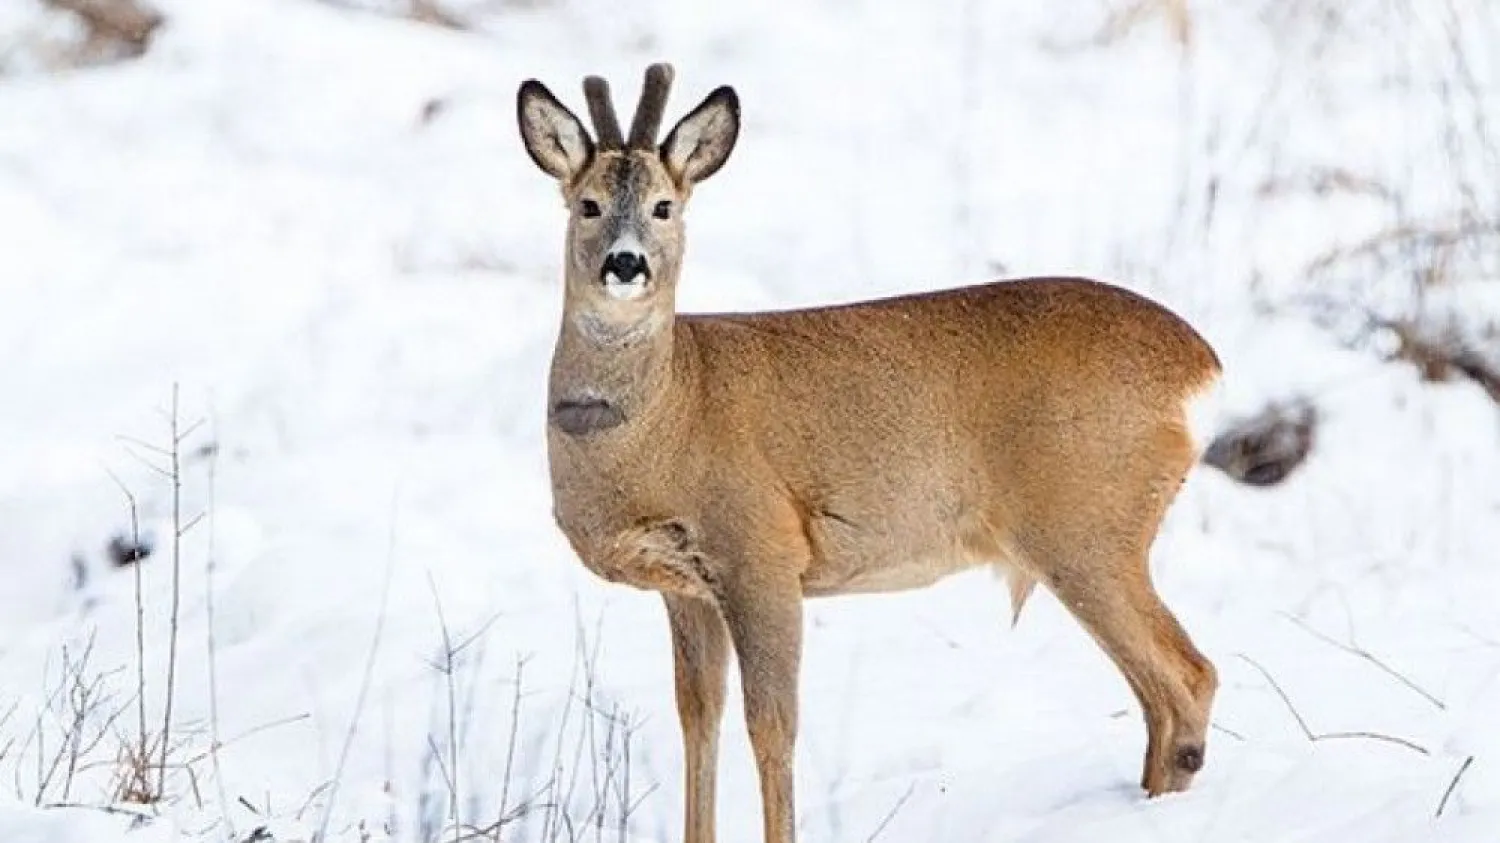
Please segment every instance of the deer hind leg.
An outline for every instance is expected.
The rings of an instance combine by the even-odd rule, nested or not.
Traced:
[[[1089,564],[1066,564],[1047,578],[1048,586],[1095,639],[1123,673],[1142,706],[1149,734],[1141,784],[1150,796],[1187,789],[1204,762],[1209,713],[1217,682],[1214,667],[1196,648],[1152,587],[1143,554],[1094,560]]]
[[[715,843],[715,802],[718,742],[724,701],[728,646],[727,631],[716,606],[706,601],[683,597],[664,595],[673,643],[676,702],[682,729],[685,765],[684,843]]]

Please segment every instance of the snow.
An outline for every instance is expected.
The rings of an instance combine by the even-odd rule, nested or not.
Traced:
[[[578,820],[594,806],[611,711],[632,729],[630,837],[615,837],[617,802],[609,802],[604,839],[678,839],[681,764],[665,621],[657,599],[591,579],[552,526],[543,445],[545,371],[559,316],[563,210],[553,186],[522,152],[513,122],[515,86],[535,76],[581,113],[580,76],[603,72],[627,110],[647,62],[669,57],[678,67],[671,120],[722,82],[737,86],[746,122],[734,158],[694,196],[682,304],[692,311],[792,306],[947,286],[996,274],[1081,273],[1116,279],[1175,307],[1210,337],[1226,364],[1220,420],[1295,393],[1314,397],[1325,421],[1309,463],[1280,488],[1252,490],[1200,470],[1176,505],[1154,553],[1158,588],[1221,674],[1207,766],[1190,792],[1147,802],[1136,787],[1145,731],[1124,681],[1061,606],[1039,592],[1012,631],[1003,585],[975,572],[918,592],[810,602],[798,754],[801,840],[1492,841],[1500,827],[1500,568],[1500,414],[1473,383],[1432,384],[1317,325],[1297,306],[1308,263],[1392,225],[1389,209],[1372,196],[1265,195],[1267,181],[1337,166],[1400,186],[1417,221],[1450,207],[1456,193],[1427,71],[1445,68],[1442,16],[1420,17],[1404,52],[1365,13],[1315,56],[1298,20],[1262,20],[1236,3],[1194,3],[1196,43],[1186,59],[1157,24],[1108,47],[1088,44],[1099,10],[1054,4],[694,3],[501,3],[467,34],[304,0],[159,0],[169,22],[142,60],[50,73],[20,47],[0,49],[0,395],[0,581],[0,841],[87,841],[307,840],[325,824],[329,840],[435,840],[455,788],[462,822],[485,826],[499,816],[504,769],[514,769],[507,808],[538,791],[560,763]],[[171,493],[157,472],[175,382],[184,426],[182,521],[207,514],[183,539],[172,797],[144,822],[86,807],[110,804],[118,747],[135,736],[135,580],[106,560],[105,544],[130,532],[129,489],[155,553],[142,567],[150,724],[160,723],[169,626]],[[759,805],[749,747],[731,694],[720,767],[720,839],[759,840]],[[109,693],[87,722],[105,735],[70,782],[39,786],[66,724],[69,665]],[[1477,333],[1500,322],[1493,258],[1438,297]],[[1482,102],[1500,106],[1494,10],[1462,2]],[[0,12],[0,42],[17,45],[65,26],[29,0]],[[510,841],[549,839],[535,816],[510,825]],[[1473,757],[1439,819],[1432,817],[1461,764]],[[210,628],[216,661],[217,717],[209,693]],[[1384,87],[1395,62],[1407,68],[1404,86]]]

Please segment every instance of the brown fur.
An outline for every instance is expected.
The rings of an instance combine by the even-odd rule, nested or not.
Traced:
[[[1220,363],[1190,326],[1163,308],[1123,289],[1081,279],[1025,279],[835,307],[768,313],[677,316],[674,302],[683,244],[680,217],[653,222],[650,209],[664,195],[681,206],[696,179],[682,175],[715,171],[732,144],[739,113],[712,97],[675,128],[660,154],[635,152],[598,154],[561,182],[571,207],[564,315],[549,386],[553,407],[602,400],[624,414],[619,425],[580,433],[549,425],[548,442],[557,522],[585,565],[606,579],[663,593],[671,627],[686,760],[686,841],[713,841],[714,768],[729,644],[739,660],[748,726],[760,775],[767,842],[794,839],[793,771],[802,598],[919,587],[966,568],[991,565],[1009,577],[1014,618],[1037,581],[1055,593],[1117,664],[1145,711],[1149,737],[1141,784],[1152,795],[1186,788],[1200,765],[1216,675],[1150,586],[1146,559],[1161,519],[1198,453],[1186,427],[1185,404],[1218,377]],[[624,302],[606,295],[597,270],[608,240],[596,230],[635,225],[654,271],[645,296]],[[612,209],[600,220],[580,220],[577,205],[587,195]],[[669,149],[678,133],[700,145]],[[558,132],[534,132],[540,144]]]

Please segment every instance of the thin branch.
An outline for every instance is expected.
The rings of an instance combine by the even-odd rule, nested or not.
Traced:
[[[171,506],[173,534],[171,549],[171,561],[172,565],[170,618],[164,711],[158,775],[157,798],[165,797],[168,747],[170,743],[174,707],[181,594],[181,538],[182,534],[181,503],[182,484],[179,442],[179,383],[172,384],[170,429],[171,437],[170,459],[171,463]]]
[[[201,522],[205,519],[207,513],[201,513],[191,518],[187,523],[183,525],[178,533],[178,537],[180,538],[186,535]]]
[[[214,448],[208,455],[207,479],[208,485],[208,502],[207,506],[208,528],[204,589],[206,619],[206,651],[208,679],[210,746],[209,751],[221,817],[226,824],[231,839],[238,838],[229,808],[221,757],[220,717],[216,627],[215,573],[218,562],[216,556],[216,506],[218,449]]]
[[[205,425],[205,420],[200,418],[189,425],[174,436],[174,444],[178,445],[190,438],[193,433]]]
[[[454,837],[456,841],[461,820],[459,813],[459,784],[460,778],[458,752],[455,670],[455,653],[449,627],[433,576],[428,570],[427,579],[440,627],[444,651],[443,673],[445,678],[447,709],[447,737],[450,756],[451,775],[448,779],[449,791],[449,812],[454,828]]]
[[[1269,683],[1286,706],[1308,741],[1314,743],[1325,740],[1348,739],[1368,739],[1380,741],[1404,747],[1425,755],[1430,755],[1430,751],[1424,747],[1404,738],[1367,731],[1348,731],[1328,733],[1314,733],[1284,690],[1268,670],[1247,655],[1236,653],[1237,657],[1254,667]]]
[[[530,658],[517,655],[514,689],[511,704],[511,720],[507,743],[506,757],[502,781],[498,817],[502,819],[506,816],[514,767],[515,754],[519,730],[519,717],[523,686],[524,669]]]
[[[241,741],[260,733],[276,728],[301,722],[310,719],[308,712],[284,717],[246,729],[221,742],[213,737],[210,749],[202,752],[184,761],[184,765],[192,765],[212,756],[217,749],[223,749],[234,745]]]
[[[455,655],[462,653],[485,634],[504,614],[503,609],[493,614],[472,633],[460,640],[454,645],[453,650]]]
[[[322,783],[312,790],[295,813],[294,818],[300,822],[311,807],[313,803],[318,797],[332,786],[333,782],[330,780]]]
[[[651,785],[629,804],[627,816],[631,816],[635,813],[648,797],[657,791],[660,787],[660,782],[653,782]]]
[[[154,815],[148,810],[131,808],[113,805],[94,805],[63,801],[45,803],[39,806],[47,810],[60,809],[95,811],[111,815],[129,817],[136,821],[144,821],[152,819]]]
[[[1241,742],[1245,741],[1244,735],[1234,730],[1228,728],[1216,723],[1210,723],[1212,729],[1227,735]]]
[[[873,843],[882,833],[914,793],[916,786],[916,782],[912,782],[903,795],[893,806],[874,830],[866,839],[866,843]]]
[[[1470,754],[1462,763],[1445,790],[1434,815],[1435,819],[1441,817],[1460,780],[1474,762],[1475,756]]]
[[[171,456],[171,452],[164,448],[154,445],[135,437],[121,434],[115,437],[117,440],[142,450],[148,451],[164,459],[170,460]]]
[[[317,830],[313,837],[313,843],[324,843],[337,799],[339,786],[350,755],[361,717],[373,679],[373,675],[386,623],[396,554],[396,528],[397,498],[393,495],[389,516],[390,525],[388,536],[387,556],[379,607],[371,643],[366,658],[352,716],[340,752],[328,798]]]
[[[148,736],[146,724],[145,634],[142,561],[138,558],[133,566],[133,595],[135,610],[135,648],[137,675],[136,703],[137,715],[137,741],[134,753],[139,760],[148,757]],[[137,498],[116,474],[106,469],[108,475],[119,488],[129,504],[132,548],[141,547]],[[137,789],[144,793],[149,786],[142,780]]]
[[[1431,755],[1430,750],[1412,741],[1396,736],[1367,731],[1345,731],[1343,732],[1321,733],[1313,737],[1313,741],[1340,739],[1371,739],[1405,747],[1423,755]]]
[[[1259,663],[1245,654],[1235,654],[1239,658],[1252,666],[1265,678],[1282,701],[1295,720],[1305,737],[1310,741],[1316,741],[1314,733],[1277,680]]]
[[[435,742],[430,734],[426,736],[426,741],[430,755],[437,760],[438,769],[450,794],[454,793],[454,788],[453,779],[448,770],[448,766],[439,747]]]
[[[163,478],[170,479],[170,470],[157,465],[130,447],[124,447],[125,452],[144,467]]]
[[[1448,710],[1445,703],[1419,686],[1412,680],[1390,667],[1368,651],[1358,646],[1340,642],[1313,628],[1301,619],[1283,612],[1283,616],[1314,637],[1343,651],[1366,661],[1393,678],[1412,691],[1421,696],[1440,710]]]
[[[392,12],[391,16],[404,18],[420,23],[427,24],[459,32],[468,31],[473,28],[462,19],[440,7],[434,0],[408,0],[406,12]],[[344,10],[368,12],[369,8],[352,0],[317,0],[327,5]]]

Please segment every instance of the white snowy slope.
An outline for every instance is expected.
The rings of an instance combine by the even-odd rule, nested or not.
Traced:
[[[589,578],[552,526],[543,445],[545,371],[560,305],[561,201],[521,149],[513,123],[515,86],[534,75],[581,111],[580,77],[605,72],[628,109],[646,62],[675,62],[674,116],[723,82],[738,87],[746,121],[734,159],[694,196],[682,302],[696,311],[791,306],[946,286],[1000,274],[1081,273],[1110,278],[1162,300],[1196,323],[1225,359],[1223,419],[1293,393],[1313,395],[1325,421],[1311,460],[1282,487],[1249,490],[1207,470],[1191,479],[1154,551],[1158,587],[1221,674],[1207,766],[1191,792],[1147,802],[1136,786],[1146,736],[1133,697],[1106,658],[1052,598],[1038,594],[1012,631],[1003,586],[980,573],[911,593],[810,603],[797,762],[803,841],[1500,841],[1500,409],[1473,383],[1424,384],[1413,369],[1352,349],[1294,307],[1309,262],[1392,224],[1378,196],[1277,195],[1262,188],[1277,177],[1337,168],[1403,183],[1413,219],[1450,207],[1444,114],[1422,72],[1443,56],[1443,20],[1416,19],[1403,41],[1360,18],[1327,42],[1233,1],[1194,3],[1194,43],[1187,54],[1153,21],[1108,46],[1090,43],[1104,12],[1093,4],[702,3],[680,0],[468,4],[480,31],[457,32],[307,0],[156,0],[170,22],[139,61],[47,74],[30,46],[62,26],[34,0],[6,0],[0,25],[0,308],[0,842],[13,843],[298,840],[432,841],[454,821],[481,829],[522,803],[535,809],[504,827],[503,841],[569,839],[546,819],[552,802],[602,840],[676,840],[682,790],[669,649],[658,599]],[[172,493],[160,474],[175,383],[182,429],[180,525],[206,514],[183,536],[169,796],[144,822],[113,812],[121,747],[138,735],[135,570],[141,571],[148,731],[160,730],[170,641]],[[726,843],[761,839],[755,777],[737,706],[730,705],[721,764],[720,831]],[[1475,101],[1500,108],[1500,20],[1478,0],[1451,4],[1471,27]],[[1477,331],[1500,321],[1494,257],[1442,293]],[[131,506],[155,552],[139,569],[114,569],[105,546],[131,534]],[[100,736],[72,764],[66,735]],[[73,730],[78,688],[93,695]]]

